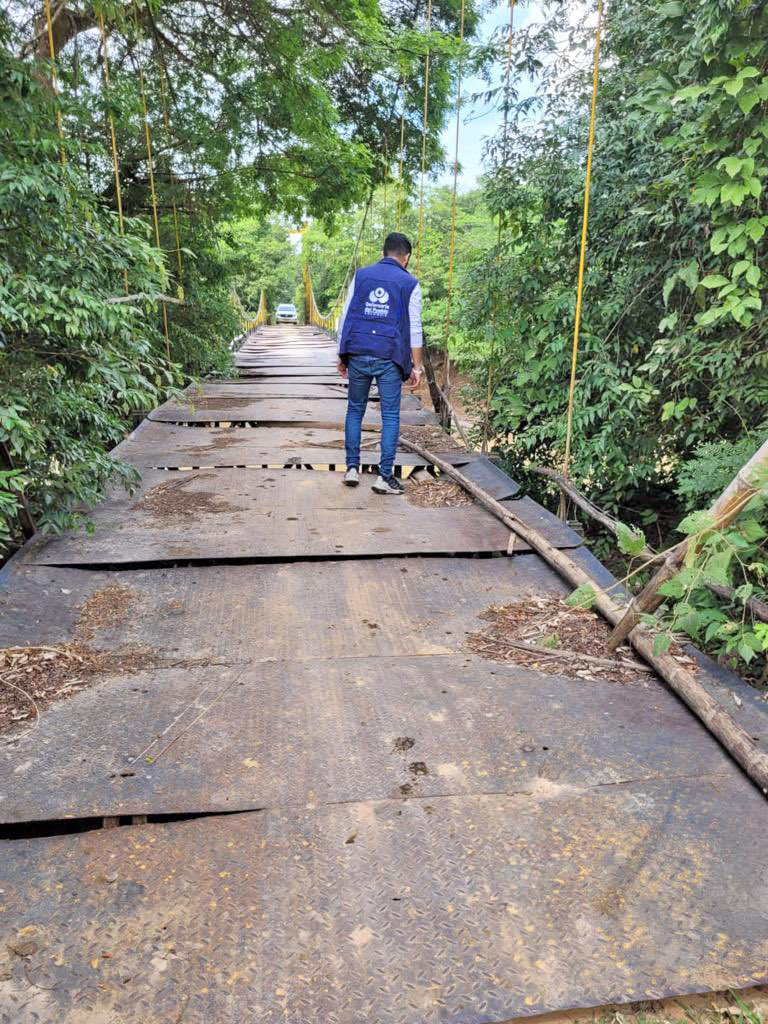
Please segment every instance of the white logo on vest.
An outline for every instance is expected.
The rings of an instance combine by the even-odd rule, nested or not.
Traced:
[[[387,317],[389,314],[389,302],[390,296],[386,289],[382,287],[378,287],[370,291],[368,301],[365,306],[365,315],[373,317]]]

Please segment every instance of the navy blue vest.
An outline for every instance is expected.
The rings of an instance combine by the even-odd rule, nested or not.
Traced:
[[[410,375],[412,367],[410,340],[409,304],[411,295],[418,282],[394,259],[386,257],[377,263],[360,269],[355,275],[353,296],[343,325],[339,348],[339,353],[343,359],[351,355],[368,355],[395,362],[405,380]]]

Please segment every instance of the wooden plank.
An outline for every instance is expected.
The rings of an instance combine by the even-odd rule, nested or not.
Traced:
[[[147,414],[150,421],[178,423],[185,422],[216,423],[226,422],[316,424],[343,424],[346,416],[347,404],[346,399],[328,399],[322,402],[317,402],[310,399],[263,399],[234,395],[224,398],[198,399],[193,406],[169,401]],[[401,423],[416,425],[437,423],[434,414],[417,410],[403,410],[401,414]],[[363,426],[381,426],[381,420],[376,403],[370,403],[363,420]]]
[[[677,778],[583,789],[543,777],[518,795],[468,796],[304,807],[5,844],[4,920],[24,923],[28,952],[7,959],[6,1004],[14,1024],[117,1021],[121,1024],[238,1022],[336,1024],[486,1024],[547,1013],[748,986],[767,982],[765,923],[768,913],[765,811],[758,794],[736,780]]]
[[[36,540],[25,552],[26,560],[40,564],[87,565],[185,560],[323,557],[439,553],[506,552],[509,532],[491,515],[478,507],[419,509],[404,498],[377,495],[366,485],[353,489],[342,486],[339,474],[296,470],[204,469],[189,473],[146,470],[139,492],[131,496],[117,490],[90,515],[96,531],[91,535],[80,532]]]
[[[738,768],[675,697],[654,681],[629,684],[551,676],[506,663],[489,662],[468,654],[381,657],[342,657],[296,661],[248,660],[231,648],[227,663],[187,664],[179,653],[159,648],[155,667],[132,673],[106,673],[100,683],[48,708],[38,728],[0,752],[0,822],[151,813],[182,813],[384,800],[410,795],[426,799],[456,795],[530,792],[545,779],[579,790],[645,779],[672,780],[682,775],[718,781],[741,778]],[[637,722],[651,720],[654,729],[637,729]],[[414,740],[398,751],[398,737]],[[361,621],[355,632],[373,627]],[[419,761],[427,770],[408,769]]]

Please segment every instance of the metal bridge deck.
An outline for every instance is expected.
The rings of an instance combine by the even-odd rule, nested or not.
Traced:
[[[236,362],[258,378],[207,385],[194,421],[154,414],[114,452],[141,468],[142,485],[132,497],[115,491],[93,514],[95,533],[35,539],[2,571],[0,645],[84,643],[112,659],[100,682],[47,709],[38,728],[0,745],[0,827],[50,822],[48,838],[5,838],[0,853],[0,1022],[17,1024],[489,1024],[531,1014],[768,982],[768,856],[765,801],[695,718],[651,673],[634,684],[553,676],[477,658],[466,646],[486,607],[529,595],[563,594],[566,588],[540,558],[517,545],[509,556],[509,532],[480,508],[425,509],[341,487],[339,474],[306,468],[344,465],[339,389],[330,378],[334,354],[325,337],[307,328],[275,328],[248,337]],[[578,539],[487,459],[454,452],[466,472],[592,570],[605,573]],[[70,819],[191,814],[195,819],[57,835]],[[222,428],[238,399],[249,414],[280,405],[287,416],[268,425]],[[84,608],[110,587],[122,592],[121,615],[86,626]],[[121,659],[139,653],[141,670],[127,670]],[[403,470],[423,463],[402,452]]]

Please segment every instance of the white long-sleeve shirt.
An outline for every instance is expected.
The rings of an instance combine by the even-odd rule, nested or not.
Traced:
[[[410,347],[414,349],[423,347],[422,302],[421,284],[417,283],[411,294],[408,307],[410,326]],[[339,321],[337,331],[337,353],[339,350],[343,326],[354,294],[355,286],[355,279],[353,278],[346,295]]]

